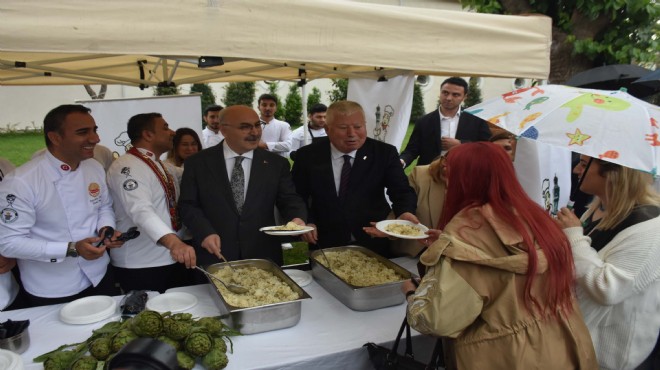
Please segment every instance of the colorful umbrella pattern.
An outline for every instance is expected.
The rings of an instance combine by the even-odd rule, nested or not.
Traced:
[[[630,95],[624,91],[614,91],[577,88],[559,85],[542,85],[513,91],[466,109],[469,112],[516,135],[533,139],[580,153],[651,173],[656,175],[660,161],[660,108]]]

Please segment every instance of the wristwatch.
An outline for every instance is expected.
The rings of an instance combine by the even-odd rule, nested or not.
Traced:
[[[74,257],[74,258],[79,256],[78,252],[76,248],[76,242],[69,242],[66,254],[66,257]]]

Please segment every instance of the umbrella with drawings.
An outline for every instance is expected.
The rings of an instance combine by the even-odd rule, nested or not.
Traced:
[[[660,163],[660,107],[635,98],[624,91],[595,90],[558,85],[542,85],[513,91],[466,109],[466,111],[475,115],[516,135],[529,138],[576,152],[654,174],[656,174]]]

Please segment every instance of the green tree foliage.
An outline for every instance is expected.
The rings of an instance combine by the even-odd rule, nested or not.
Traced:
[[[346,100],[347,96],[348,84],[348,79],[340,78],[336,79],[331,79],[333,87],[333,89],[328,92],[331,102],[341,101],[342,100]]]
[[[176,86],[157,86],[153,88],[153,96],[161,96],[180,95],[181,93],[180,88]]]
[[[656,64],[660,45],[660,7],[655,0],[582,0],[578,1],[568,0],[461,0],[462,6],[483,13],[508,14],[543,14],[552,18],[553,30],[553,44],[551,50],[551,61],[550,82],[555,83],[563,82],[576,73],[593,67],[608,64],[645,63]]]
[[[284,116],[284,120],[290,124],[292,128],[300,126],[303,123],[302,118],[302,98],[299,92],[297,84],[294,83],[290,85],[288,94],[285,99]]]
[[[464,102],[464,107],[469,107],[473,106],[482,102],[482,97],[481,90],[478,84],[478,78],[470,78],[468,90],[468,94]]]
[[[278,94],[279,86],[279,81],[271,81],[273,82],[268,82],[268,93],[272,95],[276,98],[276,101],[278,109],[276,111],[274,115],[276,119],[281,120],[285,120],[284,117],[285,108],[284,105]]]
[[[190,90],[190,94],[197,93],[201,93],[201,112],[203,112],[206,107],[216,104],[216,98],[215,94],[209,84],[193,84]],[[205,122],[200,118],[201,125],[204,129],[206,125]]]
[[[419,118],[423,116],[425,113],[425,111],[423,95],[420,84],[415,83],[414,86],[412,107],[411,111],[410,122],[413,123]]]
[[[307,99],[307,111],[309,112],[314,105],[320,103],[321,103],[322,98],[321,91],[317,87],[313,87],[310,93],[308,94]]]
[[[225,96],[223,102],[225,106],[238,105],[246,105],[252,108],[255,97],[255,82],[232,82],[224,87],[225,91]]]

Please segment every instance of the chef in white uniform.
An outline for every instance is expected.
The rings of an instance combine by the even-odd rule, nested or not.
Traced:
[[[124,243],[116,240],[121,232],[116,232],[97,247],[107,226],[114,228],[115,224],[112,202],[102,166],[92,159],[95,145],[99,142],[96,124],[88,108],[80,105],[62,105],[49,112],[44,119],[44,130],[48,151],[14,170],[0,184],[0,255],[16,259],[19,267],[28,305],[35,306],[67,302],[79,298],[92,295],[116,295],[113,276],[108,268],[109,259],[105,249],[119,247]]]
[[[159,157],[172,148],[174,134],[160,113],[147,113],[133,116],[128,120],[127,133],[131,140],[132,148],[113,163],[108,171],[108,183],[112,194],[119,229],[125,230],[137,225],[140,234],[136,239],[127,241],[123,248],[110,250],[111,262],[116,269],[116,278],[125,292],[132,290],[152,290],[162,292],[171,288],[192,284],[192,274],[185,269],[195,266],[196,261],[194,248],[181,240],[184,232],[176,210],[176,203],[179,193],[180,171],[170,164],[160,161]]]

